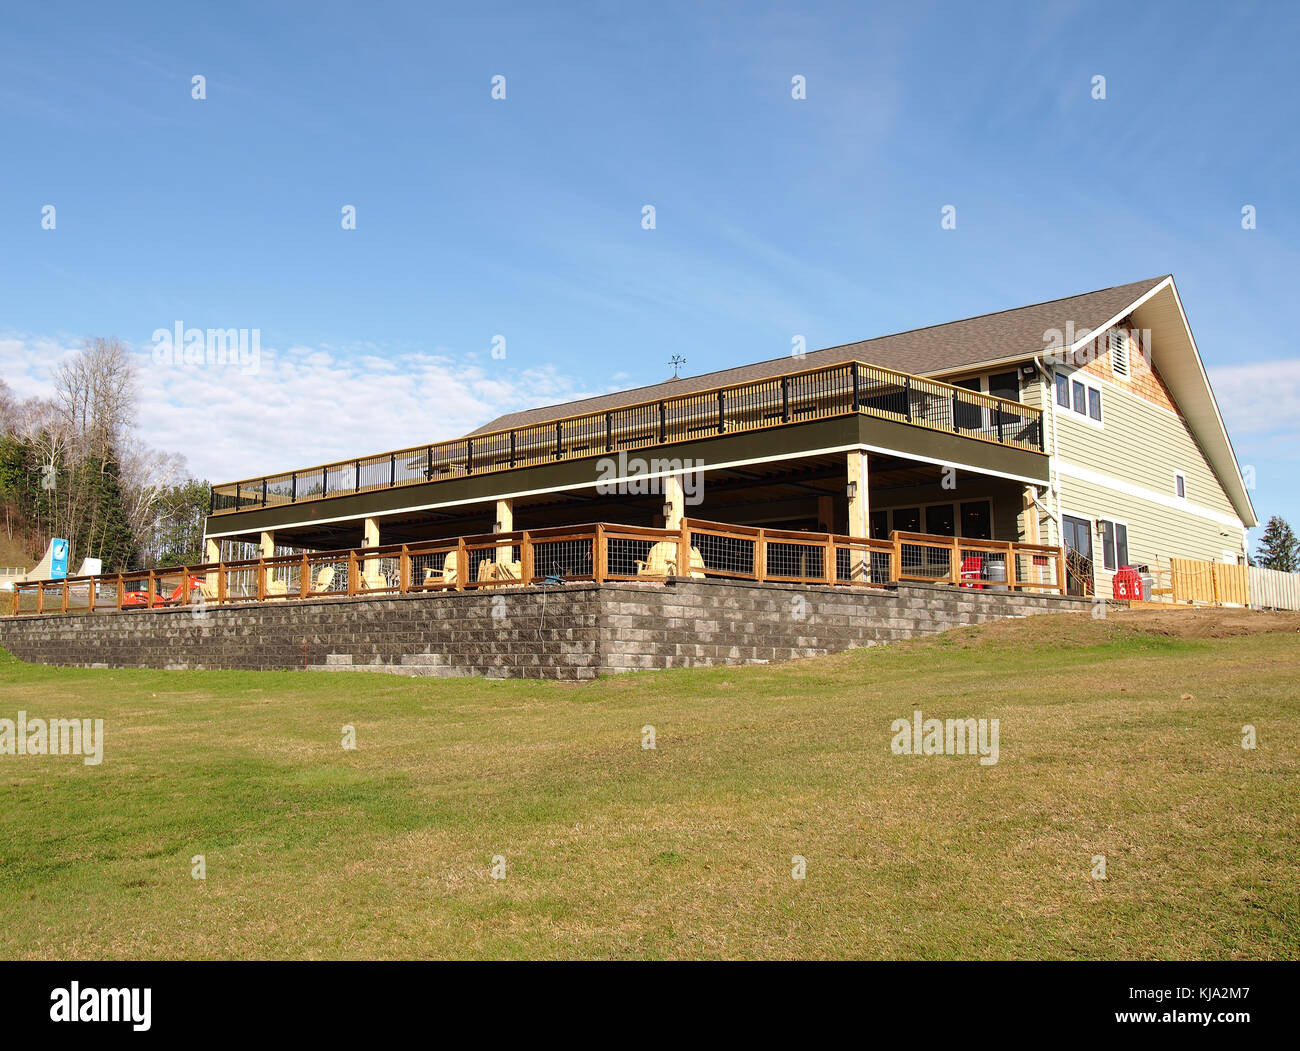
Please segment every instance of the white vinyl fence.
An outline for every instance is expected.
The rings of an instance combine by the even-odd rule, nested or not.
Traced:
[[[1252,608],[1270,608],[1300,611],[1300,574],[1249,566],[1248,573],[1249,603]]]

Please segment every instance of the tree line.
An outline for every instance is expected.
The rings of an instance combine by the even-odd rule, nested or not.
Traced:
[[[0,378],[0,506],[6,538],[20,546],[31,562],[41,557],[52,537],[62,537],[69,542],[69,572],[74,573],[84,557],[100,557],[106,573],[148,566],[202,562],[203,521],[208,509],[208,482],[190,477],[183,456],[150,448],[134,430],[139,398],[134,358],[118,340],[91,339],[56,371],[52,396],[19,400]]]

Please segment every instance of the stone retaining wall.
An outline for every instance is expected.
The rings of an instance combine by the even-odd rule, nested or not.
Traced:
[[[1089,600],[925,585],[901,585],[886,589],[832,588],[684,579],[667,584],[582,584],[379,598],[325,599],[275,604],[208,607],[200,618],[190,609],[0,618],[0,645],[24,661],[75,666],[250,669],[365,670],[414,675],[590,679],[599,674],[654,668],[781,661],[918,636],[998,618],[1091,608]]]

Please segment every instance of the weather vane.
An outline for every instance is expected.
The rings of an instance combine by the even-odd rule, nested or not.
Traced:
[[[686,364],[686,359],[679,355],[675,355],[670,359],[670,364],[674,370],[674,374],[673,378],[679,378],[678,374],[680,367]]]

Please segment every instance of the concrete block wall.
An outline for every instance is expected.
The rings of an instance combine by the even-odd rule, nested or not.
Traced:
[[[783,661],[923,635],[999,618],[1091,608],[1089,600],[924,585],[903,585],[888,589],[831,588],[749,583],[709,579],[656,584],[573,584],[551,589],[529,588],[377,598],[345,598],[208,608],[201,617],[186,609],[0,619],[0,644],[21,659],[38,663],[84,666],[365,671],[440,677],[471,675],[579,680],[640,669]]]

